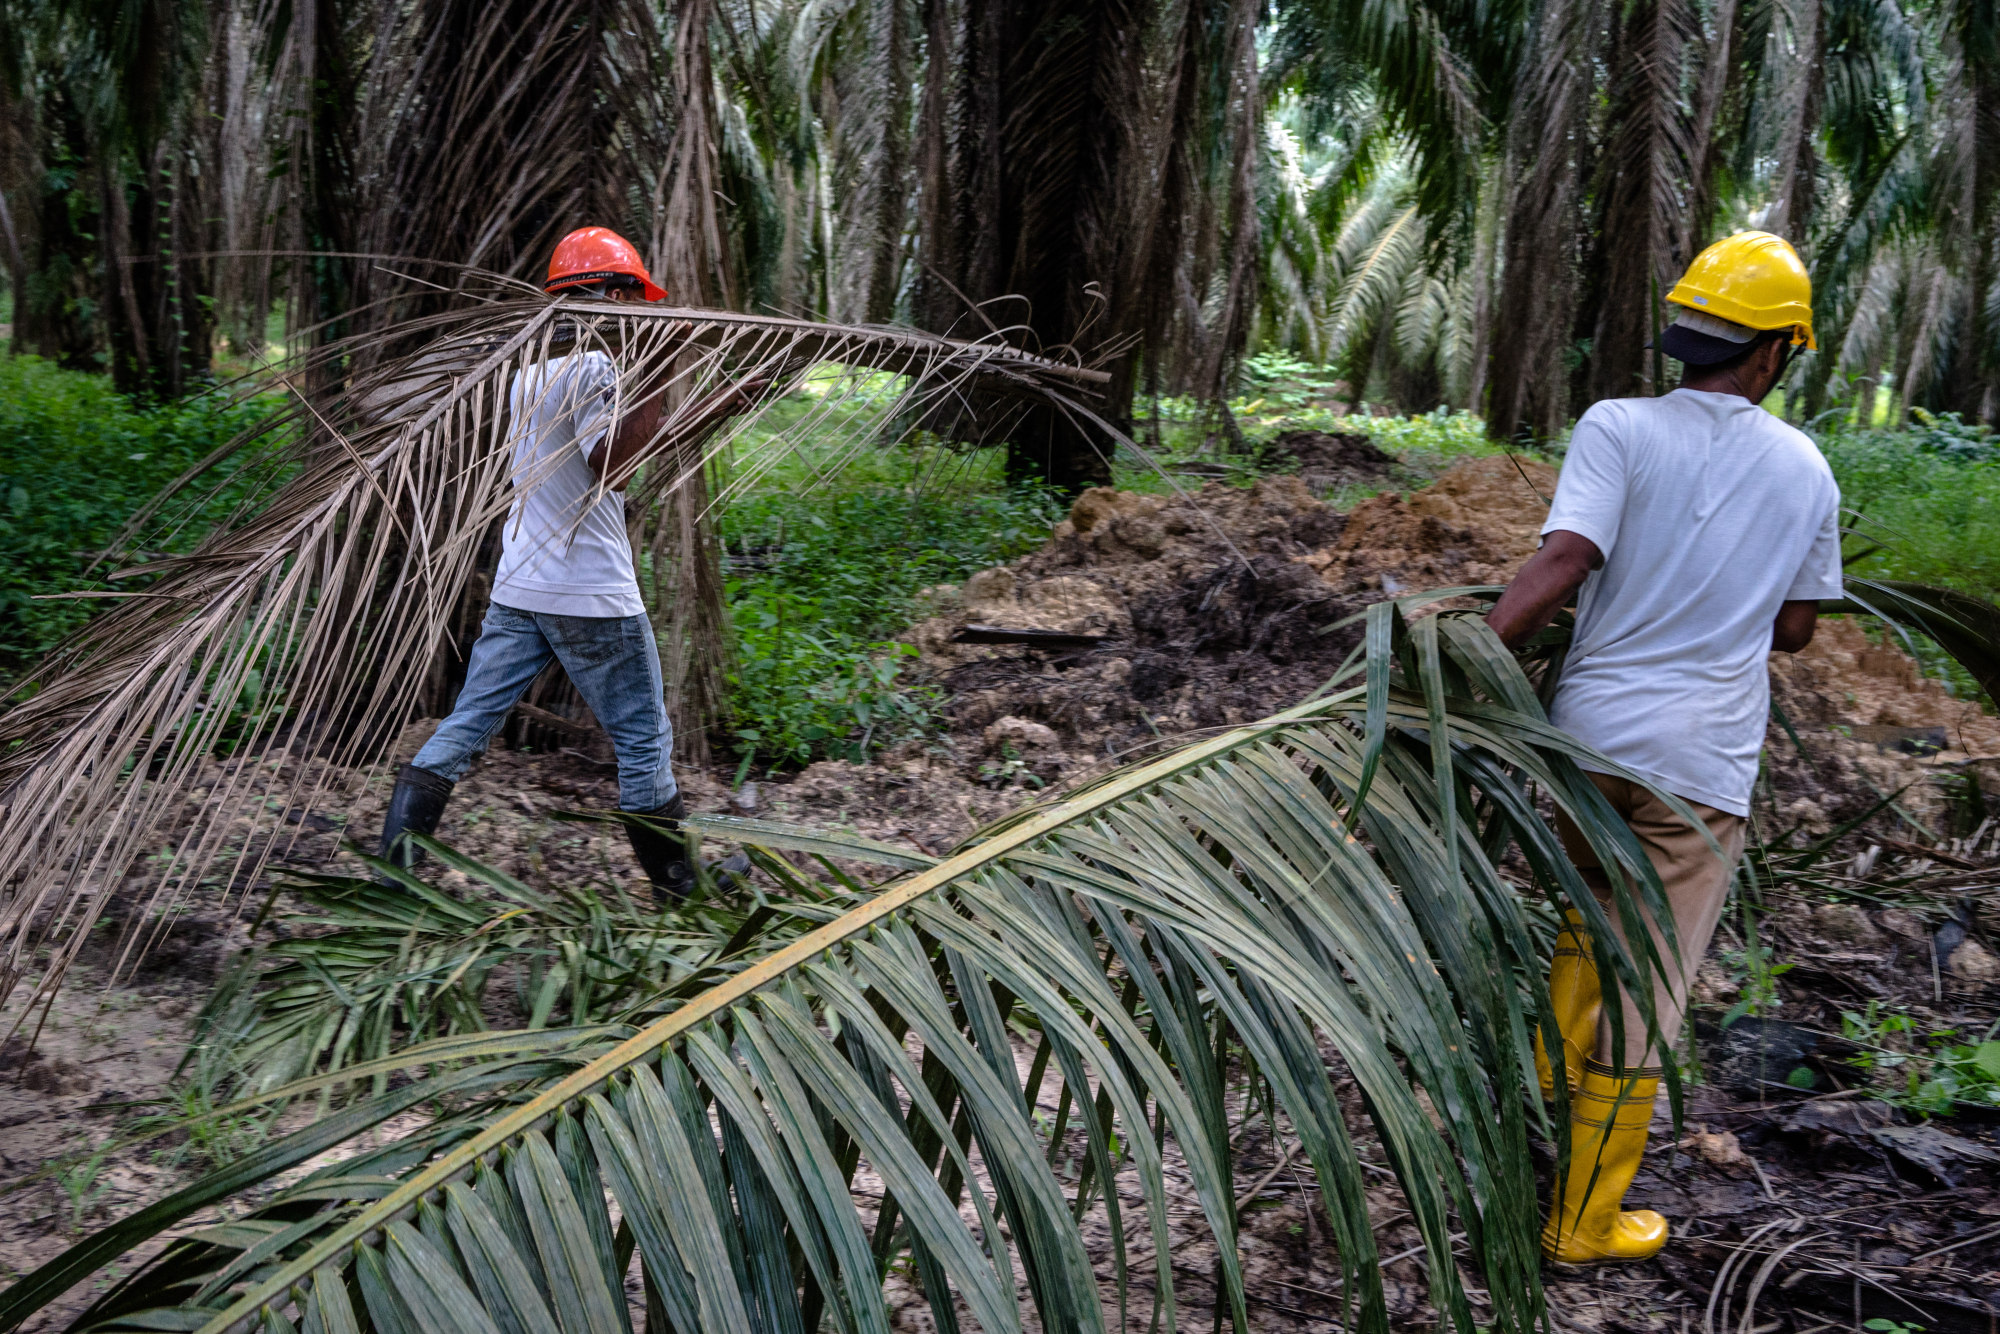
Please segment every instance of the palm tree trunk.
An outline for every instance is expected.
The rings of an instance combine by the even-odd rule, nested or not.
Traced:
[[[1584,308],[1596,310],[1585,390],[1586,402],[1640,394],[1648,382],[1646,344],[1656,321],[1656,299],[1669,288],[1677,272],[1674,253],[1685,227],[1683,172],[1690,156],[1688,130],[1680,105],[1680,87],[1694,19],[1684,0],[1630,0],[1618,15],[1613,32],[1608,130],[1597,194],[1602,202],[1594,255],[1583,267],[1588,281]]]
[[[1717,204],[1724,150],[1718,139],[1718,129],[1736,66],[1732,59],[1741,0],[1718,0],[1712,19],[1713,28],[1697,94],[1694,122],[1689,135],[1694,155],[1689,170],[1692,192],[1686,228],[1680,240],[1677,261],[1684,265],[1707,239]]]
[[[1509,128],[1508,161],[1514,164],[1506,228],[1487,421],[1489,434],[1500,440],[1552,438],[1561,428],[1569,412],[1569,363],[1576,298],[1576,243],[1580,230],[1580,153],[1586,140],[1586,115],[1591,91],[1584,48],[1593,0],[1551,0],[1538,11],[1519,95],[1520,109]]]
[[[1817,156],[1815,142],[1819,129],[1823,82],[1821,65],[1825,44],[1826,14],[1821,0],[1789,0],[1783,9],[1793,42],[1793,58],[1785,64],[1788,73],[1773,202],[1767,219],[1767,228],[1805,248],[1814,214]]]

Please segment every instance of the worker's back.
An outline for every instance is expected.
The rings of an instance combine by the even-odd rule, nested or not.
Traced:
[[[1839,597],[1838,487],[1811,439],[1738,395],[1680,390],[1660,398],[1604,401],[1591,408],[1577,425],[1545,531],[1570,530],[1590,539],[1606,557],[1580,590],[1577,628],[1553,710],[1556,723],[1669,791],[1738,814],[1746,814],[1769,709],[1766,669],[1774,619],[1783,601]]]
[[[588,352],[535,364],[517,375],[510,394],[512,466],[516,497],[503,532],[503,550],[494,582],[493,601],[523,610],[596,617],[631,616],[643,611],[632,559],[622,494],[606,489],[588,462],[589,452],[603,441],[612,421],[618,374],[610,358],[601,352]]]

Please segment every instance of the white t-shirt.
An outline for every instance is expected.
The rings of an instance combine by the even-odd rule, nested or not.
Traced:
[[[608,431],[618,382],[612,359],[600,352],[588,352],[547,361],[517,374],[510,391],[513,502],[503,534],[503,547],[491,598],[496,603],[521,610],[598,617],[627,617],[644,611],[636,579],[622,493],[605,490],[586,460]]]
[[[1582,584],[1575,635],[1554,700],[1551,721],[1666,791],[1739,815],[1747,815],[1769,712],[1767,665],[1775,616],[1784,601],[1842,596],[1838,487],[1810,438],[1740,396],[1682,389],[1662,397],[1602,401],[1587,410],[1574,432],[1543,533],[1568,529],[1597,544],[1605,563]]]

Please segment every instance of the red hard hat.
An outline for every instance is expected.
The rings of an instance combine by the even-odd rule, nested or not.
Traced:
[[[667,293],[652,280],[634,246],[622,236],[608,228],[593,226],[571,232],[557,244],[550,263],[545,291],[554,292],[564,288],[601,281],[617,274],[638,279],[643,285],[645,300],[657,302],[666,299]]]

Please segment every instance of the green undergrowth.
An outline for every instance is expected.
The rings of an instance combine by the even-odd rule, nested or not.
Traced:
[[[185,523],[144,551],[114,553],[114,565],[94,568],[95,558],[117,539],[126,522],[171,481],[254,421],[263,409],[214,395],[145,408],[114,392],[103,376],[67,371],[33,356],[0,356],[0,676],[13,676],[108,604],[104,599],[49,599],[45,595],[118,588],[97,576],[119,564],[189,547],[268,480],[251,460],[235,460],[204,481],[205,497],[184,515]]]
[[[2000,457],[1985,428],[1966,427],[1954,418],[1923,415],[1903,430],[1834,428],[1816,436],[1840,486],[1849,534],[1844,544],[1850,575],[1938,584],[2000,602]],[[1912,654],[1925,674],[1943,683],[1953,694],[1991,707],[1972,676],[1927,637],[1894,635],[1896,644]],[[1870,636],[1887,641],[1892,633],[1871,624]]]
[[[1999,1023],[1981,1033],[1967,1033],[1956,1027],[1927,1025],[1900,1008],[1871,1000],[1863,1010],[1842,1013],[1842,1036],[1861,1050],[1848,1062],[1866,1075],[1879,1097],[1904,1108],[1926,1114],[1948,1114],[1960,1107],[2000,1108],[2000,1041],[1994,1040]]]
[[[1839,483],[1854,533],[1848,543],[1851,573],[1943,584],[1991,599],[2000,598],[2000,459],[1972,452],[1954,452],[1954,434],[1921,426],[1905,431],[1843,431],[1824,434],[1819,441]]]
[[[953,582],[1042,545],[1063,509],[1043,493],[1008,488],[1000,477],[998,451],[963,453],[937,448],[872,449],[836,459],[830,446],[824,453],[805,448],[724,511],[720,526],[725,548],[726,593],[736,642],[731,734],[741,773],[829,757],[860,760],[873,750],[934,730],[939,691],[914,673],[915,650],[893,638],[922,613],[919,592],[930,586]]]
[[[1461,459],[1501,455],[1506,449],[1488,437],[1480,415],[1441,406],[1428,414],[1379,416],[1367,404],[1346,401],[1346,388],[1333,369],[1302,361],[1281,350],[1256,354],[1243,363],[1242,392],[1228,402],[1228,413],[1186,397],[1136,402],[1134,430],[1147,458],[1121,455],[1114,465],[1115,484],[1124,489],[1153,493],[1171,492],[1177,482],[1190,490],[1211,479],[1246,487],[1264,476],[1296,469],[1273,444],[1281,434],[1297,430],[1363,435],[1396,459],[1399,475],[1374,488],[1352,489],[1330,499],[1344,508],[1383,488],[1419,485]]]

